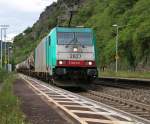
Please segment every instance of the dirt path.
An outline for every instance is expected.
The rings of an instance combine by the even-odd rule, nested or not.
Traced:
[[[31,122],[33,124],[71,124],[65,120],[64,117],[56,112],[56,106],[52,105],[51,107],[45,102],[29,88],[22,79],[17,79],[15,82],[14,87],[14,91],[15,95],[17,95],[21,100],[21,107],[23,112],[25,113],[27,121]]]

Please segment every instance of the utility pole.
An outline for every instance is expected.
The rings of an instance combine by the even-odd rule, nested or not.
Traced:
[[[9,68],[7,68],[10,73],[12,70],[11,58],[12,52],[12,43],[10,41],[12,40],[10,40],[6,42],[8,43],[7,47],[7,55],[8,53],[7,57],[8,61],[7,60],[8,66],[7,67]]]
[[[0,50],[1,54],[1,69],[2,67],[2,57],[3,59],[2,54],[3,50],[2,49],[3,49],[2,45],[3,45],[2,39],[3,41],[2,34],[3,36],[2,32],[3,34],[2,29],[1,27],[0,31],[1,30],[1,52]]]
[[[118,51],[118,44],[119,32],[119,27],[117,25],[117,29],[116,42],[116,72],[118,72],[118,58],[119,60]]]
[[[5,66],[5,70],[7,67],[7,48],[6,35],[6,29],[8,28],[4,28],[4,37],[5,49],[4,60]]]
[[[12,40],[8,40],[10,41],[7,41],[8,42],[8,46],[7,48],[8,56],[7,54],[8,58],[7,56],[8,60],[8,65],[10,62],[10,56],[12,48],[11,42],[9,42]]]
[[[116,63],[116,67],[115,71],[118,72],[118,58],[119,60],[118,52],[118,48],[119,34],[119,29],[124,27],[131,26],[130,24],[128,25],[124,25],[120,26],[120,25],[115,24],[111,26],[116,27],[116,57],[115,55]]]
[[[4,35],[5,49],[5,70],[6,68],[6,51],[7,53],[6,46],[6,31],[9,26],[10,25],[0,25],[1,33],[1,69],[3,65],[2,66],[3,60],[3,32],[4,30]]]
[[[115,57],[116,63],[114,64],[116,64],[115,68],[116,66],[115,71],[118,72],[118,57],[119,59],[118,52],[118,45],[119,31],[119,26],[116,24],[115,24],[111,26],[116,27],[116,31],[117,29],[116,34],[117,32],[116,37],[116,53]]]

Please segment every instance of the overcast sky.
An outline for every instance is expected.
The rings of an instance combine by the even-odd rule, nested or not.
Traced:
[[[20,33],[28,27],[33,25],[39,17],[41,12],[45,10],[43,9],[47,8],[45,7],[51,4],[55,1],[58,1],[56,0],[0,0],[0,25],[4,24],[9,25],[9,27],[7,31],[7,37],[10,37],[7,39],[9,39],[15,35]]]

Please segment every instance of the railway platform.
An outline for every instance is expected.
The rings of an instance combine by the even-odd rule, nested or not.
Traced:
[[[106,105],[81,96],[76,94],[50,85],[36,79],[22,75],[20,75],[20,76],[33,91],[39,96],[47,103],[51,105],[56,106],[57,110],[59,109],[59,110],[72,120],[72,122],[76,124],[76,123],[87,124],[147,124],[150,122],[137,117],[131,114],[125,113]]]
[[[49,104],[38,96],[41,94],[37,94],[30,88],[29,87],[24,80],[20,79],[17,79],[14,83],[13,87],[13,91],[16,96],[19,97],[20,101],[20,107],[25,116],[25,122],[30,124],[71,124],[72,121],[69,121],[69,118],[65,117],[64,115],[57,111],[57,108],[49,103]]]

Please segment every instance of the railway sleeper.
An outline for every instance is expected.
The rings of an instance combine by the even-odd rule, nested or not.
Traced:
[[[147,112],[137,111],[139,110],[134,110],[130,109],[132,110],[127,110],[133,113],[144,114],[149,114]]]

